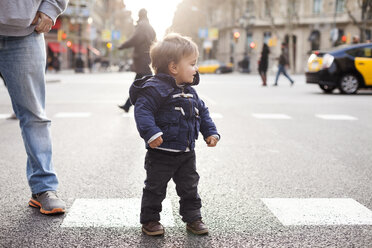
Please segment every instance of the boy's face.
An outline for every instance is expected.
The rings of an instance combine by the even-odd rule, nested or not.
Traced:
[[[172,74],[174,74],[171,76],[174,76],[177,84],[188,83],[192,83],[197,70],[198,69],[196,65],[197,61],[197,54],[193,54],[183,58],[176,64],[174,64],[175,68],[175,69]]]

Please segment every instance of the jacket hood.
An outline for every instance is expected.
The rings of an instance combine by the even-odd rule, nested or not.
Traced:
[[[152,75],[142,77],[142,78],[135,80],[131,86],[129,91],[130,97],[130,99],[133,105],[134,105],[138,97],[139,92],[144,89],[148,87],[152,87],[156,88],[159,93],[164,97],[165,97],[173,91],[173,90],[178,88],[178,84],[177,86],[175,79],[171,76],[167,74],[163,73],[158,73],[157,75],[151,76]],[[186,83],[183,85],[187,86],[191,86],[198,85],[200,80],[199,74],[197,71],[195,75],[194,74],[194,79],[192,83]]]

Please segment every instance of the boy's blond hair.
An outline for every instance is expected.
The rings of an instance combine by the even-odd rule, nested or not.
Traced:
[[[150,50],[151,66],[155,74],[160,73],[169,73],[168,69],[168,65],[172,62],[177,63],[183,58],[195,54],[197,57],[199,54],[197,45],[188,37],[182,36],[176,33],[170,33],[164,37],[164,39],[153,44]]]

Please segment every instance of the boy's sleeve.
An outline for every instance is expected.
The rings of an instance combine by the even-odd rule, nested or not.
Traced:
[[[218,139],[220,139],[220,134],[218,134],[217,129],[214,123],[209,114],[209,111],[204,102],[200,99],[199,100],[199,113],[201,120],[200,131],[205,139],[210,136],[218,136]]]
[[[135,111],[134,109],[136,123],[140,136],[144,139],[146,143],[155,135],[162,132],[160,128],[156,125],[154,116],[156,112],[160,105],[160,98],[160,94],[156,90],[151,87],[147,87],[141,92],[135,103]]]

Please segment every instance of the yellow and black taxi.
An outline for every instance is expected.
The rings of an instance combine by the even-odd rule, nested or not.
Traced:
[[[317,51],[310,56],[308,60],[308,65],[306,74],[306,83],[313,84],[318,84],[325,93],[332,93],[333,90],[337,88],[344,94],[355,94],[359,88],[372,88],[372,43],[364,43],[353,45],[341,46],[333,50],[325,52]]]
[[[199,73],[214,73],[218,74],[231,72],[233,71],[233,67],[232,63],[226,63],[216,60],[206,60],[204,61],[199,63],[198,68]]]

